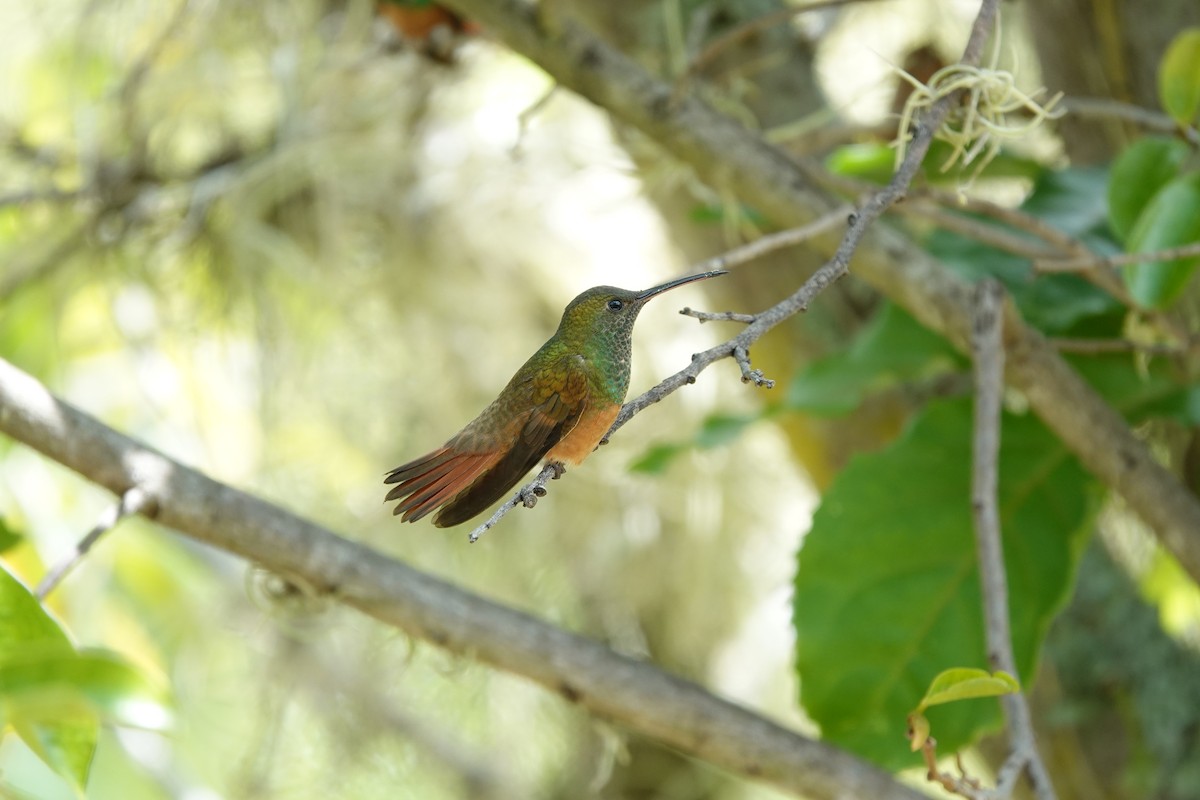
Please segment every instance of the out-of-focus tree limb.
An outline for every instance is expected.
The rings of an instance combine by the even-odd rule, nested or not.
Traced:
[[[637,128],[712,184],[726,187],[783,227],[800,226],[829,211],[834,202],[813,188],[804,168],[758,135],[691,95],[672,100],[672,88],[578,24],[556,15],[553,3],[543,4],[540,11],[523,0],[447,0],[446,4],[483,25],[491,35],[546,70],[558,84],[596,103],[621,121]],[[1054,350],[1040,333],[1028,327],[1010,305],[1005,310],[1007,381],[1024,392],[1034,410],[1091,472],[1119,492],[1195,580],[1200,582],[1200,503],[1151,453],[1116,412]],[[875,225],[856,253],[852,271],[966,352],[971,328],[972,287],[896,231]],[[835,234],[812,239],[813,245],[832,255],[840,242]]]
[[[0,358],[0,430],[120,496],[135,487],[148,494],[156,521],[201,541],[239,555],[418,638],[463,655],[534,680],[593,713],[719,767],[810,798],[872,797],[881,800],[919,800],[924,796],[896,782],[890,775],[832,746],[802,736],[655,667],[616,653],[600,644],[489,601],[409,567],[377,551],[348,540],[268,502],[211,479],[119,433],[56,397],[30,376]]]

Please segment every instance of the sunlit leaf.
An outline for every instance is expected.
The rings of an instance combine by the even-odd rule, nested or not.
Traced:
[[[1177,35],[1169,46],[1159,66],[1158,78],[1160,99],[1164,110],[1181,125],[1192,125],[1200,114],[1200,28],[1190,28]]]
[[[1127,245],[1130,252],[1148,253],[1200,241],[1200,174],[1191,174],[1175,179],[1162,188],[1147,204],[1130,234]],[[1200,263],[1200,256],[1183,259],[1144,262],[1125,269],[1125,281],[1134,299],[1141,305],[1152,308],[1161,308],[1170,304],[1181,293]]]
[[[94,715],[80,712],[78,705],[62,709],[67,712],[55,718],[35,718],[24,713],[20,694],[0,691],[0,703],[4,710],[4,719],[46,763],[61,774],[78,789],[85,785],[98,734],[98,723]],[[37,657],[70,659],[75,657],[75,652],[67,636],[24,586],[4,569],[0,569],[0,664],[19,658]]]
[[[836,148],[825,160],[825,167],[835,174],[868,180],[882,185],[890,179],[894,171],[896,154],[890,145],[875,143],[853,143]]]
[[[1021,687],[1012,675],[1002,671],[991,673],[983,669],[962,667],[944,670],[935,677],[917,707],[919,713],[930,707],[962,700],[997,696],[1019,692]]]
[[[1138,218],[1151,199],[1160,189],[1177,176],[1182,165],[1189,155],[1189,147],[1179,140],[1157,137],[1148,137],[1139,140],[1124,151],[1113,165],[1108,186],[1108,215],[1113,229],[1122,240],[1127,240]]]
[[[35,723],[51,723],[57,720],[74,718],[91,719],[97,716],[109,722],[147,729],[163,729],[169,725],[170,713],[165,689],[115,654],[99,651],[70,652],[33,650],[0,659],[0,693],[11,720],[20,717]]]

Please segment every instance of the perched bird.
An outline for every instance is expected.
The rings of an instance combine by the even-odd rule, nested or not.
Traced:
[[[681,285],[723,274],[723,269],[680,278],[640,292],[605,286],[590,288],[568,303],[556,333],[519,369],[497,399],[443,446],[388,473],[385,484],[394,484],[385,501],[400,501],[392,513],[414,522],[440,508],[432,523],[439,527],[455,526],[475,516],[508,492],[540,460],[560,465],[581,463],[596,447],[615,419],[627,392],[630,374],[632,326],[648,299]]]

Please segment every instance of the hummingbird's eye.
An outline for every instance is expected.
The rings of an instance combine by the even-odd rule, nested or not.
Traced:
[[[621,310],[624,305],[622,301],[618,299],[614,298],[607,301],[607,308],[611,311],[616,312]]]

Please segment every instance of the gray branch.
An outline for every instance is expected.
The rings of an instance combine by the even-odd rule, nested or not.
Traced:
[[[1002,545],[998,493],[998,484],[1004,368],[1003,323],[1004,292],[1001,286],[989,278],[978,285],[972,343],[976,379],[975,408],[973,429],[972,502],[988,655],[992,669],[1018,675],[1012,646],[1007,579]],[[1030,712],[1024,693],[1002,697],[1008,723],[1012,753],[999,775],[997,788],[989,797],[1006,798],[1011,796],[1016,780],[1026,768],[1038,800],[1056,800],[1055,792],[1036,746]]]
[[[373,549],[345,539],[278,506],[211,479],[119,433],[54,396],[36,380],[0,358],[0,430],[122,497],[136,486],[148,499],[145,512],[162,524],[198,540],[240,556],[414,636],[454,652],[528,678],[597,715],[721,768],[815,800],[865,796],[882,800],[920,800],[924,796],[896,782],[888,774],[828,744],[809,739],[648,664],[614,652],[596,642],[482,598],[412,568]]]

